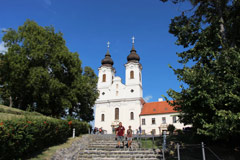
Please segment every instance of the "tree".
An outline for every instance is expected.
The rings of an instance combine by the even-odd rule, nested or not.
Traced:
[[[175,126],[173,124],[169,124],[167,128],[168,132],[169,131],[172,135],[175,129]]]
[[[174,100],[171,104],[175,109],[181,113],[180,120],[186,124],[192,124],[198,134],[209,136],[215,139],[229,139],[240,134],[240,48],[240,0],[189,0],[192,4],[193,8],[187,11],[183,11],[181,15],[172,19],[169,29],[170,33],[177,37],[176,44],[183,46],[187,50],[177,54],[180,58],[179,63],[183,64],[183,68],[173,70],[177,76],[178,80],[184,82],[185,86],[181,85],[181,91],[168,90],[168,94]],[[177,3],[184,2],[184,0],[173,0],[172,2]]]
[[[85,67],[84,72],[83,72],[78,54],[70,52],[66,46],[61,32],[55,34],[54,27],[42,27],[33,21],[28,20],[16,30],[8,29],[3,37],[3,40],[9,50],[3,55],[1,55],[0,84],[3,86],[0,91],[5,104],[9,105],[10,103],[9,99],[11,99],[14,107],[26,110],[28,108],[50,116],[59,117],[63,117],[69,115],[73,117],[88,121],[93,120],[93,111],[92,107],[98,95],[96,86],[97,84],[97,77],[94,72],[90,67]]]

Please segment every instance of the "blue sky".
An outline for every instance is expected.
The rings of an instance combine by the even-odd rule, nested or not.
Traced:
[[[183,67],[177,63],[178,58],[175,52],[181,52],[184,48],[174,45],[176,38],[172,35],[168,33],[169,25],[173,17],[181,14],[184,8],[191,8],[185,3],[176,5],[169,3],[162,3],[158,0],[0,0],[1,7],[0,12],[1,18],[0,29],[12,28],[16,29],[28,19],[36,21],[40,26],[48,26],[52,25],[56,31],[61,31],[68,47],[71,52],[78,52],[80,58],[84,66],[89,66],[94,69],[96,74],[98,74],[98,69],[107,50],[107,41],[110,41],[110,53],[114,62],[114,66],[116,70],[116,75],[121,77],[124,84],[125,74],[125,70],[124,65],[127,61],[127,57],[131,48],[131,37],[135,35],[135,48],[142,59],[140,61],[143,67],[142,75],[143,77],[143,96],[150,102],[155,101],[163,95],[167,96],[166,91],[171,88],[178,91],[180,90],[180,84],[173,72],[168,66],[169,64],[176,68]],[[3,49],[3,45],[0,41],[0,49]],[[0,39],[4,35],[0,32]]]

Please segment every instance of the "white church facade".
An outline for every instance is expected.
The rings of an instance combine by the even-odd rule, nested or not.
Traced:
[[[143,132],[148,134],[152,131],[158,135],[165,127],[161,127],[162,119],[162,115],[161,111],[165,109],[157,109],[157,113],[155,109],[161,107],[161,105],[150,105],[143,100],[142,77],[142,66],[140,63],[140,58],[136,51],[134,47],[134,38],[133,36],[132,47],[130,53],[127,58],[127,62],[125,65],[125,84],[122,83],[121,78],[115,75],[115,69],[113,66],[114,63],[109,52],[109,42],[108,45],[108,49],[104,59],[101,62],[102,65],[97,69],[99,70],[98,77],[98,84],[99,96],[95,103],[95,127],[100,128],[107,131],[108,135],[109,134],[113,133],[119,122],[122,122],[124,127],[132,126],[133,131],[136,131],[141,126]],[[163,113],[166,117],[166,122],[169,122],[164,124],[165,126],[170,123],[169,117],[176,116],[178,113],[172,109],[172,107],[168,105],[168,112]],[[177,129],[182,129],[184,125],[175,120],[176,124],[174,124]],[[152,111],[149,110],[149,105]],[[153,102],[157,104],[159,102]],[[153,118],[153,117],[155,118],[155,123]]]

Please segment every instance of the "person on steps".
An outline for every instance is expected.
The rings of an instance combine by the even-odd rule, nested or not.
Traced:
[[[102,134],[102,128],[99,128],[99,133]]]
[[[120,148],[120,142],[122,142],[123,146],[122,148],[124,148],[124,140],[125,128],[123,127],[121,122],[120,121],[119,126],[120,127],[116,128],[116,133],[118,144],[116,148]]]
[[[131,148],[132,140],[132,130],[130,125],[129,128],[127,131],[127,138],[128,144],[128,148]]]

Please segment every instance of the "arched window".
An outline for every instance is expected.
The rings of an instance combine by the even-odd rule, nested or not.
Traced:
[[[141,73],[139,71],[139,79],[141,83]]]
[[[103,74],[102,81],[102,82],[106,82],[106,74]]]
[[[134,113],[132,111],[130,114],[130,119],[133,120],[134,120]]]
[[[130,71],[130,79],[134,79],[134,71]]]
[[[115,120],[119,120],[119,108],[115,108]]]
[[[105,121],[105,115],[103,113],[101,116],[101,121]]]

